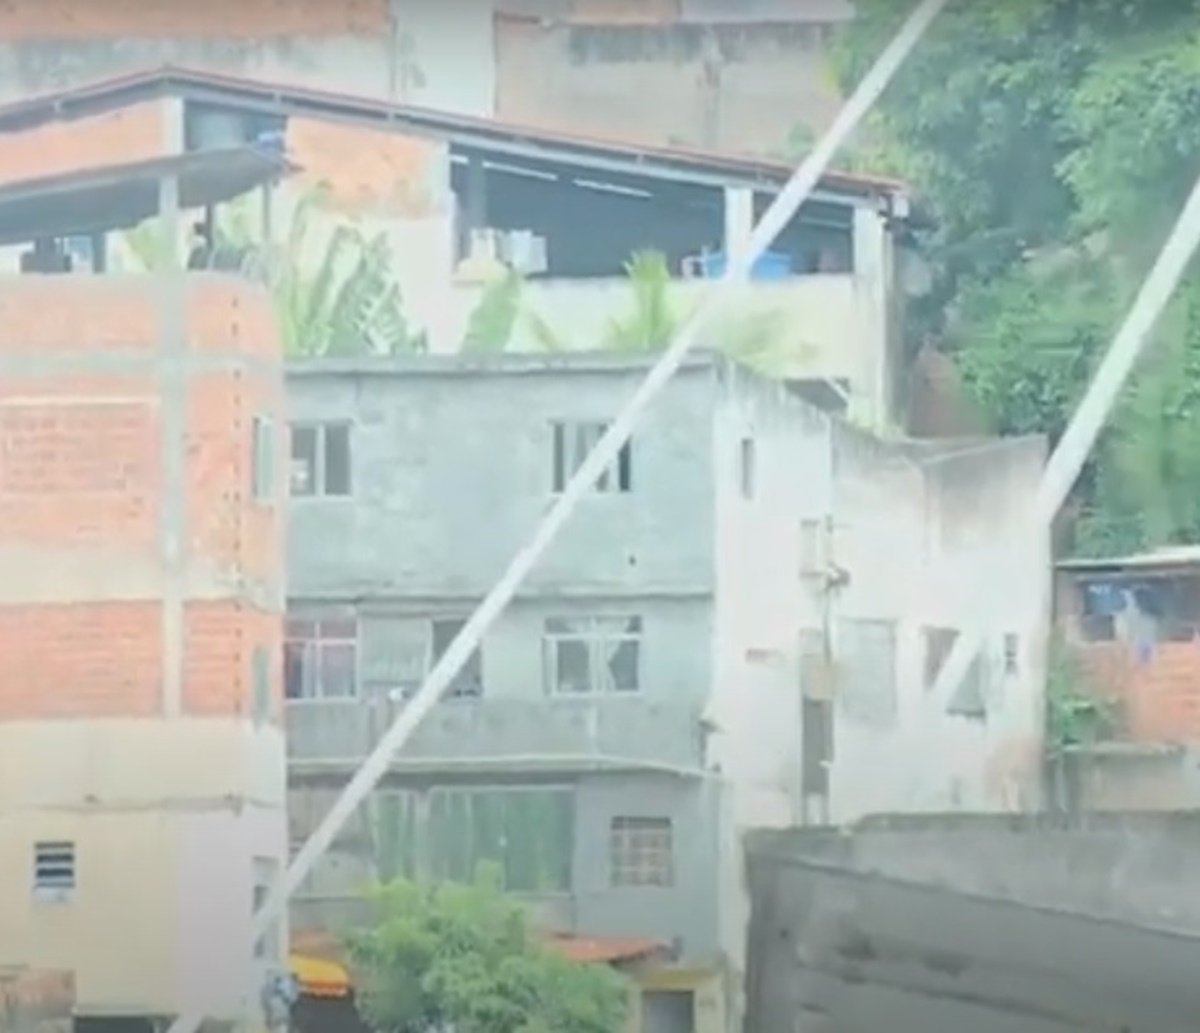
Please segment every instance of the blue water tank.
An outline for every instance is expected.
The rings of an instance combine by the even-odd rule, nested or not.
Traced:
[[[786,253],[768,251],[763,253],[752,267],[750,276],[751,280],[782,280],[791,275],[791,256]],[[699,262],[703,278],[719,278],[725,274],[727,266],[727,258],[724,252],[713,252],[700,256]]]

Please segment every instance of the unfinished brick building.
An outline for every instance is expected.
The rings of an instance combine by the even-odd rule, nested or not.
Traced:
[[[280,676],[282,585],[282,360],[270,297],[262,287],[238,276],[182,271],[182,214],[269,185],[282,170],[281,158],[255,147],[190,148],[183,104],[161,99],[109,114],[74,118],[50,105],[25,107],[0,118],[0,248],[34,246],[20,256],[21,272],[0,279],[0,666],[0,971],[62,971],[74,977],[76,1025],[122,1017],[138,1025],[195,1007],[220,1021],[242,1021],[259,1013],[263,981],[281,961],[282,935],[252,949],[250,915],[286,859]],[[106,270],[105,245],[112,233],[158,215],[162,267],[145,274],[114,274]],[[85,262],[67,244],[87,242]]]

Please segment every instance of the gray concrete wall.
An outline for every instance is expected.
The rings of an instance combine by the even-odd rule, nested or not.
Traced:
[[[675,767],[698,771],[703,762],[700,717],[710,679],[707,645],[711,632],[711,609],[706,599],[648,599],[517,603],[500,617],[481,646],[484,688],[481,700],[445,701],[420,725],[396,766],[423,771],[446,764],[474,769],[509,770],[526,766],[556,766],[573,770],[591,765]],[[641,690],[636,696],[601,699],[548,699],[543,676],[542,635],[545,617],[595,609],[598,602],[642,615]],[[289,759],[293,769],[351,763],[368,752],[397,713],[397,705],[376,696],[343,702],[291,702],[287,708]],[[364,681],[371,676],[370,656],[386,651],[389,621],[376,604],[366,603],[350,610],[360,616],[360,654],[366,661],[359,674]],[[471,602],[451,611],[466,617]]]
[[[566,781],[574,787],[575,819],[572,853],[572,885],[569,893],[526,898],[536,923],[546,928],[600,936],[642,936],[660,940],[679,949],[682,961],[699,964],[712,963],[717,957],[715,875],[719,827],[716,817],[716,786],[708,782],[665,775],[597,774]],[[323,924],[335,928],[360,919],[367,913],[361,890],[378,876],[364,843],[370,838],[356,824],[334,846],[293,902],[291,921],[296,930]],[[670,817],[673,827],[674,884],[669,887],[612,887],[610,868],[609,826],[613,817]],[[309,832],[333,798],[334,789],[298,785],[291,788],[294,837]],[[427,790],[430,782],[410,783],[418,795]],[[370,821],[369,806],[356,822]],[[413,831],[420,838],[420,821]]]
[[[748,843],[749,884],[755,908],[750,937],[749,1030],[791,1028],[847,1031],[957,1029],[1059,1033],[1068,1029],[1182,1030],[1193,1028],[1200,1001],[1193,972],[1200,957],[1200,901],[1191,888],[1192,859],[1200,843],[1200,819],[1194,815],[1116,816],[1069,825],[1038,818],[939,817],[871,820],[850,830],[762,833]]]
[[[530,901],[543,923],[584,933],[676,939],[686,961],[711,962],[717,953],[715,871],[719,830],[715,797],[702,776],[704,753],[700,715],[711,685],[713,552],[712,365],[700,360],[674,381],[634,439],[632,492],[588,497],[516,602],[495,623],[482,645],[483,698],[445,702],[427,718],[394,766],[393,779],[420,792],[448,777],[480,783],[550,781],[576,786],[571,892]],[[395,622],[411,617],[467,616],[551,502],[551,420],[612,418],[645,370],[645,363],[581,356],[560,360],[502,357],[477,363],[437,359],[393,363],[392,373],[296,370],[289,384],[290,418],[297,421],[352,421],[353,493],[349,498],[292,500],[289,566],[292,613],[309,608],[353,614],[359,619],[362,687],[384,685]],[[544,683],[542,638],[546,616],[599,612],[638,614],[644,619],[638,696],[548,700]],[[374,700],[288,704],[293,838],[302,838],[327,804],[321,773],[341,773],[367,751],[397,711],[375,694]],[[611,887],[609,829],[613,816],[671,817],[676,877],[671,887]],[[292,913],[296,927],[348,918],[363,907],[357,893],[374,872],[366,834],[344,837],[307,886]]]
[[[555,420],[611,420],[646,370],[642,366],[585,356],[559,360],[572,372],[557,372],[542,359],[511,358],[464,367],[455,360],[393,363],[389,372],[346,374],[319,372],[320,364],[294,367],[289,380],[290,417],[298,421],[352,420],[354,496],[348,499],[294,499],[290,512],[288,575],[292,597],[476,598],[490,587],[551,502],[551,423]],[[712,391],[708,366],[697,366],[669,386],[648,416],[633,443],[633,491],[589,496],[528,580],[526,594],[546,597],[702,594],[711,590],[713,578],[712,474],[707,443]]]
[[[492,0],[382,0],[387,12],[380,27],[369,3],[363,11],[346,10],[345,31],[307,34],[292,29],[304,24],[303,4],[281,0],[271,8],[257,2],[246,8],[230,0],[209,4],[209,18],[191,13],[174,21],[153,3],[140,18],[124,5],[107,16],[87,0],[21,0],[2,15],[14,38],[0,42],[0,101],[41,94],[168,64],[220,73],[392,100],[487,117],[494,113],[494,60]],[[358,14],[370,29],[355,23]]]
[[[829,124],[838,108],[838,94],[825,58],[830,25],[814,23],[705,24],[624,24],[578,25],[499,17],[496,30],[497,75],[496,104],[498,117],[528,124],[556,126],[654,143],[702,147],[745,153],[776,153],[788,147],[788,136],[797,125],[818,132]],[[654,104],[629,105],[630,96],[654,97]]]

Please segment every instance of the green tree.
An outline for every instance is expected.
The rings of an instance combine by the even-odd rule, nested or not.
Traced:
[[[899,74],[870,121],[859,149],[881,168],[909,179],[919,195],[922,216],[915,243],[933,273],[934,289],[910,312],[909,344],[932,344],[953,356],[968,388],[998,431],[1060,433],[1200,167],[1200,35],[1196,2],[1097,0],[1011,0],[995,4],[952,3]],[[1200,408],[1195,403],[1200,314],[1193,271],[1157,332],[1152,356],[1142,365],[1077,488],[1077,547],[1091,551],[1200,540],[1200,463],[1191,461],[1200,433]],[[859,77],[911,5],[910,0],[864,0],[836,48],[837,71],[846,85]]]
[[[382,1033],[426,1033],[449,1028],[458,1033],[614,1033],[623,1023],[627,999],[625,980],[607,966],[574,963],[547,949],[532,934],[523,908],[501,894],[497,872],[483,867],[474,885],[447,883],[428,886],[400,880],[383,887],[378,893],[379,915],[374,925],[351,934],[347,945],[358,988],[358,1004],[368,1022]]]

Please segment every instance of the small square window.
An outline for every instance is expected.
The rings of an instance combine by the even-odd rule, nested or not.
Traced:
[[[42,899],[59,900],[69,897],[75,889],[76,882],[75,859],[75,844],[69,841],[43,841],[35,844],[33,881],[34,895]]]
[[[755,443],[752,438],[747,437],[742,439],[740,446],[740,461],[739,465],[740,487],[742,497],[748,500],[754,498],[756,487],[756,452]]]
[[[290,494],[294,497],[346,497],[352,494],[351,451],[351,427],[345,423],[292,425],[291,432]]]
[[[1018,635],[1014,633],[1006,633],[1003,638],[1002,647],[1002,654],[1003,670],[1005,675],[1015,675],[1019,672],[1020,662],[1020,640]]]
[[[610,854],[611,882],[614,887],[668,887],[674,884],[673,853],[673,833],[671,819],[663,817],[614,817],[610,826]]]
[[[256,858],[253,863],[253,882],[251,902],[251,917],[258,915],[268,901],[271,890],[278,876],[279,866],[274,860],[267,858]],[[254,944],[254,956],[258,959],[278,960],[280,955],[279,920],[276,920],[261,939]]]

